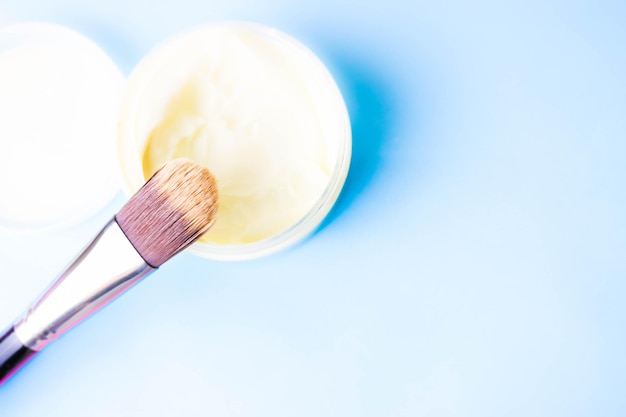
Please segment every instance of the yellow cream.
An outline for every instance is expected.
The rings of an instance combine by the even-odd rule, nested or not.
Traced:
[[[327,186],[337,160],[337,138],[328,133],[335,127],[330,125],[328,98],[318,74],[312,70],[306,56],[292,46],[244,27],[232,26],[219,26],[203,33],[196,41],[176,40],[165,46],[154,60],[168,62],[152,73],[151,86],[158,86],[158,91],[146,87],[141,100],[141,116],[136,129],[140,136],[143,174],[146,179],[166,161],[178,157],[188,157],[209,168],[219,181],[220,205],[215,226],[201,240],[219,244],[240,244],[254,242],[270,237],[288,228],[305,215],[320,198]]]

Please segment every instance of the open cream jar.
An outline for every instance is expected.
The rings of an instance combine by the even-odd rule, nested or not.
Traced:
[[[207,258],[227,260],[249,259],[273,253],[298,241],[313,231],[327,214],[338,197],[348,171],[351,152],[351,135],[349,119],[342,96],[328,71],[312,52],[292,38],[272,28],[243,22],[227,22],[203,26],[178,36],[153,50],[135,69],[129,78],[121,109],[118,137],[118,152],[125,190],[129,195],[135,192],[160,165],[176,157],[188,157],[209,168],[217,178],[220,194],[220,206],[215,227],[189,250]]]

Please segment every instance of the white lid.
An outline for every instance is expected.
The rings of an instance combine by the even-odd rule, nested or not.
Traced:
[[[12,230],[28,230],[56,228],[77,223],[95,214],[109,202],[119,190],[119,178],[115,153],[115,141],[119,108],[125,80],[120,70],[100,47],[82,35],[64,27],[49,24],[29,23],[0,28],[0,227]]]

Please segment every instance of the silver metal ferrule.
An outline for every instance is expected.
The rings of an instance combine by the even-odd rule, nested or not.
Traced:
[[[20,319],[14,326],[14,331],[22,343],[31,350],[38,351],[65,332],[120,295],[144,277],[156,269],[147,264],[137,252],[113,218],[65,270],[61,273],[51,286]]]

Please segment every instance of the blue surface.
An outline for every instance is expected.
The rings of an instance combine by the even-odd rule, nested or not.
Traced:
[[[118,301],[50,347],[0,390],[1,417],[62,416],[391,416],[626,416],[626,197],[626,3],[618,1],[418,2],[391,0],[376,2],[341,1],[293,2],[276,0],[215,2],[191,0],[149,2],[134,0],[71,1],[21,0],[0,4],[0,19],[7,21],[45,20],[68,25],[95,39],[128,72],[151,47],[187,27],[217,19],[246,19],[273,25],[299,38],[321,56],[336,77],[347,100],[354,129],[354,160],[345,190],[333,213],[313,237],[285,252],[255,262],[215,263],[184,254]],[[121,197],[95,220],[63,233],[25,237],[0,235],[0,322],[9,323],[122,202]]]

